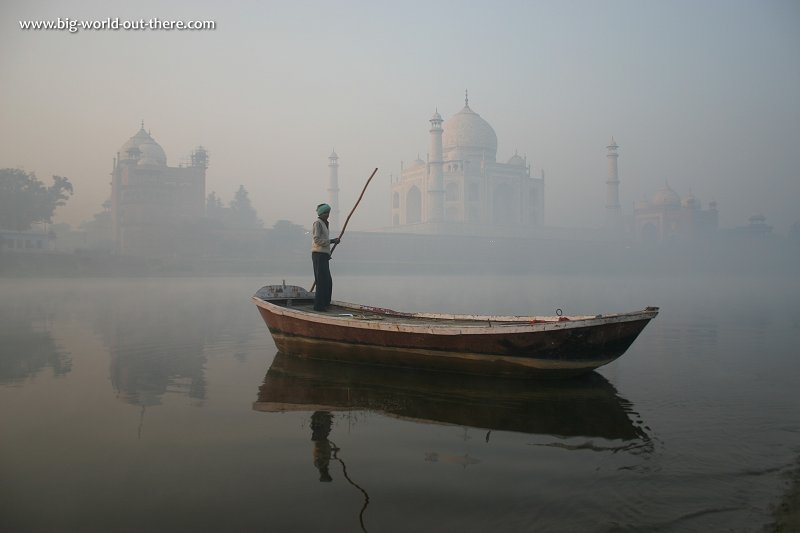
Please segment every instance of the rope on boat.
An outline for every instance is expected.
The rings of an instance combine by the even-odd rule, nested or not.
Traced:
[[[377,315],[354,314],[352,313],[339,313],[338,316],[341,317],[353,318],[359,320],[384,320],[384,317]]]

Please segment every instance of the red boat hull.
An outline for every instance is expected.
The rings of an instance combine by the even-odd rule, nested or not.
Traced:
[[[269,329],[279,350],[287,353],[322,359],[468,373],[508,376],[545,376],[559,377],[584,373],[613,361],[625,352],[658,311],[654,308],[635,313],[541,323],[537,320],[495,324],[473,320],[478,326],[431,319],[428,326],[418,315],[389,312],[401,317],[408,317],[408,321],[355,320],[352,314],[341,316],[305,312],[255,298],[262,317]],[[357,307],[372,311],[376,308]]]

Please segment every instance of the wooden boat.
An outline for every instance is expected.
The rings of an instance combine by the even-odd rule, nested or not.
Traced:
[[[436,372],[413,369],[355,364],[313,359],[278,352],[269,368],[253,405],[253,410],[267,412],[339,412],[368,411],[403,420],[429,424],[440,424],[491,430],[555,436],[559,438],[582,437],[627,441],[648,438],[641,421],[629,402],[619,396],[612,384],[597,372],[574,379],[537,382],[533,388],[527,380]]]
[[[313,294],[300,287],[283,284],[264,286],[252,297],[271,333],[279,351],[325,359],[466,373],[520,377],[563,377],[589,372],[616,359],[626,351],[646,325],[659,311],[655,306],[631,313],[585,316],[495,316],[401,312],[382,308],[336,301],[324,312],[313,311]]]

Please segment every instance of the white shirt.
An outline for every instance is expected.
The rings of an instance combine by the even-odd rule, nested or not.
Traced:
[[[331,251],[329,233],[329,229],[325,222],[318,218],[314,222],[312,228],[312,252],[322,252],[330,255]]]

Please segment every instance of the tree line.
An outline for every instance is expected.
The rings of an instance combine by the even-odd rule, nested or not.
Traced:
[[[73,187],[68,178],[56,175],[52,176],[52,185],[48,186],[33,174],[20,169],[4,168],[0,170],[0,228],[15,231],[25,231],[39,223],[51,223],[56,208],[65,205],[67,199],[73,195]]]

